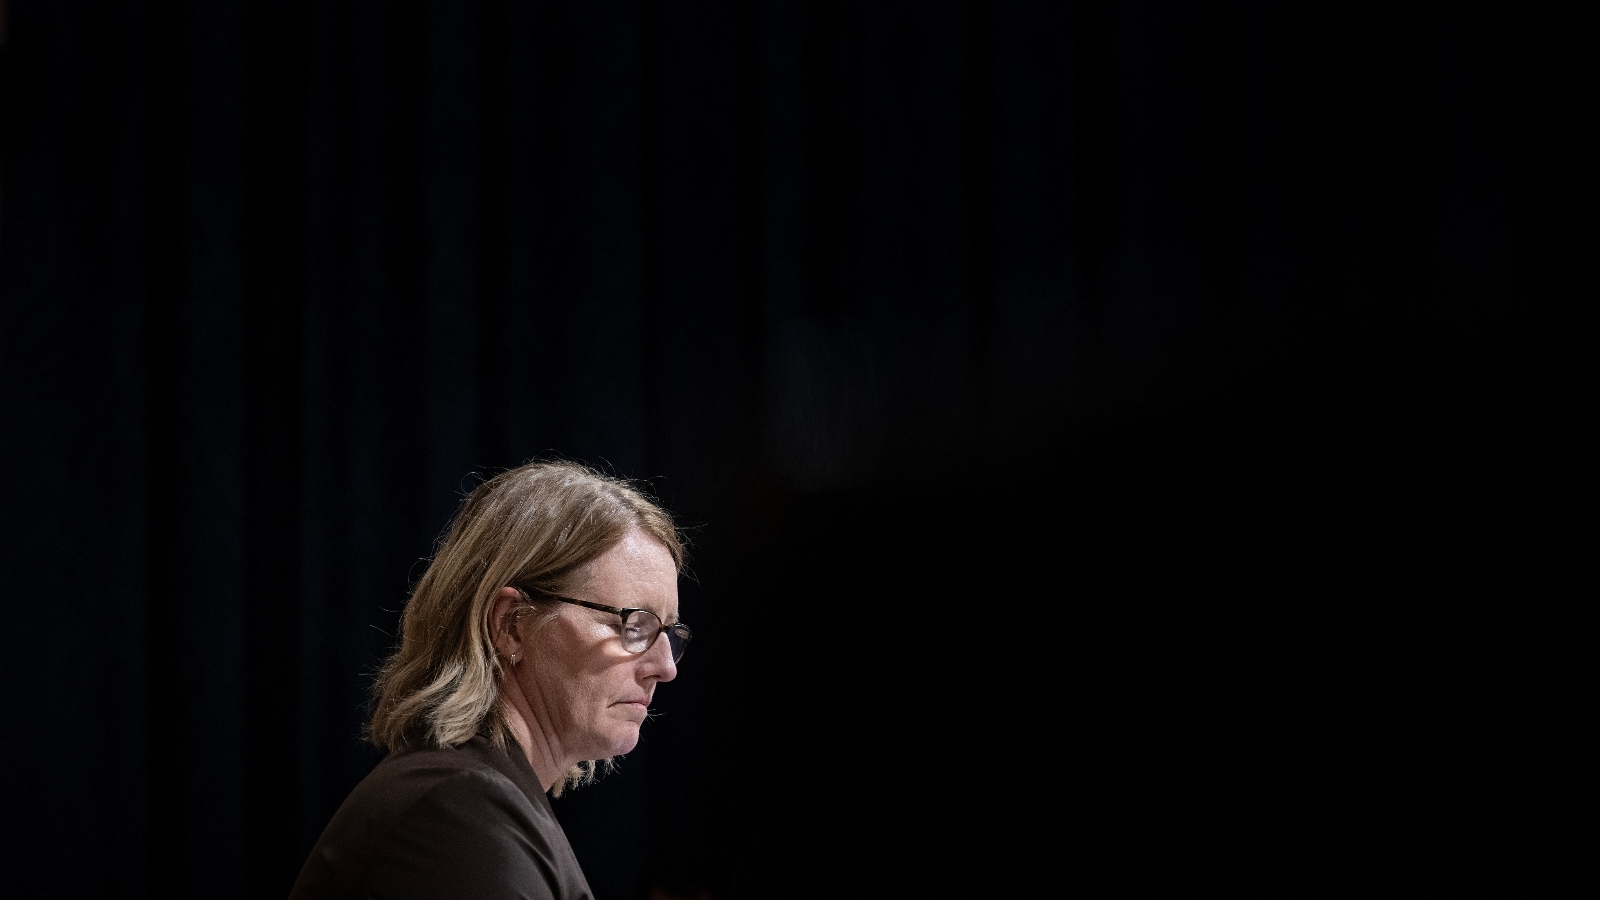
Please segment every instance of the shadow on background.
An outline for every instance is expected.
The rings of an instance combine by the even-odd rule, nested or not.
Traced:
[[[1472,731],[1453,717],[1462,690],[1493,701],[1493,664],[1468,673],[1422,662],[1481,650],[1437,613],[1513,576],[1501,512],[1522,487],[1503,438],[1528,417],[1511,376],[1535,301],[1562,293],[1558,262],[1582,243],[1553,213],[1578,196],[1543,159],[1553,99],[1518,62],[1539,46],[1526,23],[1451,5],[1385,11],[1382,28],[1343,10],[1288,12],[1274,5],[717,3],[696,4],[12,4],[0,52],[6,126],[0,172],[0,449],[4,463],[5,682],[14,723],[6,847],[57,896],[283,895],[328,816],[377,758],[359,742],[367,690],[413,580],[458,499],[484,474],[552,453],[646,480],[690,529],[693,576],[682,589],[696,644],[619,773],[556,804],[598,896],[760,897],[1338,881],[1425,852],[1417,823],[1461,812]]]

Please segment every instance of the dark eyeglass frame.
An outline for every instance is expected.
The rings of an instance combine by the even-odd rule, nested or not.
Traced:
[[[657,622],[657,630],[648,640],[642,650],[632,652],[639,654],[648,652],[663,633],[671,633],[668,638],[674,664],[680,661],[692,636],[691,630],[681,621],[669,625],[665,623],[651,610],[640,608],[619,608],[549,593],[524,590],[522,595],[531,603],[531,597],[536,596],[599,611],[615,614],[620,617],[623,628],[627,628],[628,620],[634,613],[642,613],[651,617]]]

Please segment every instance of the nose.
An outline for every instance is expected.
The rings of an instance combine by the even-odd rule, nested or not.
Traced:
[[[671,642],[664,632],[657,636],[650,648],[646,650],[641,659],[641,676],[653,677],[662,682],[672,681],[677,675],[676,665],[672,658]]]

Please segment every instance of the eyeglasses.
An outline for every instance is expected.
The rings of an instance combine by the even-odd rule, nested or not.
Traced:
[[[655,614],[649,610],[637,608],[617,608],[553,594],[537,593],[541,597],[586,608],[618,615],[622,621],[621,635],[624,648],[631,653],[640,654],[649,650],[663,632],[667,635],[672,658],[675,664],[680,660],[692,636],[690,629],[682,623],[666,624]],[[524,591],[524,596],[529,597],[531,592]]]

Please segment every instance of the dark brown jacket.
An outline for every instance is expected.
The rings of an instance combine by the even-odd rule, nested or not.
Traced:
[[[326,828],[299,875],[290,900],[353,900],[357,898],[420,900],[427,898],[560,898],[593,898],[575,857],[525,756],[515,745],[500,750],[480,736],[457,748],[391,754],[352,791]]]

